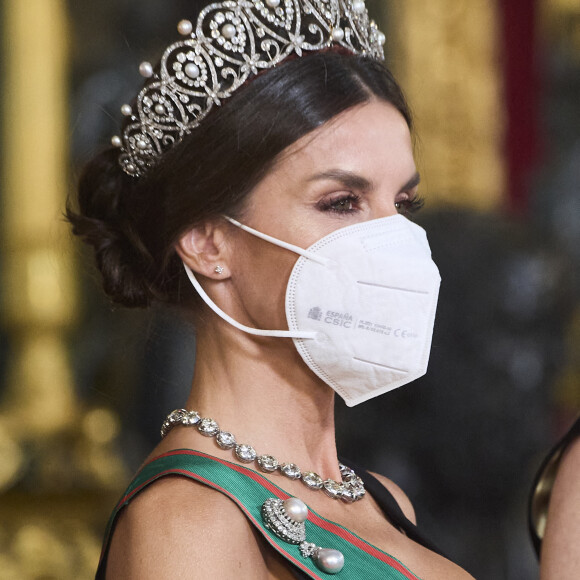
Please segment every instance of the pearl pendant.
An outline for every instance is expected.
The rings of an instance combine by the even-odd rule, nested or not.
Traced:
[[[284,501],[283,503],[286,514],[290,519],[298,523],[302,523],[306,521],[308,517],[308,508],[304,502],[297,498],[292,497]]]
[[[305,523],[308,518],[309,510],[305,503],[296,497],[291,497],[283,501],[276,498],[270,498],[264,502],[261,512],[264,525],[279,538],[289,543],[298,545],[300,553],[304,558],[311,558],[315,565],[322,571],[331,575],[339,573],[343,569],[345,562],[344,555],[339,551],[334,549],[318,547],[317,544],[306,541],[306,530]]]
[[[284,502],[277,498],[268,498],[262,506],[261,514],[265,526],[270,530],[280,539],[291,544],[300,545],[306,542],[306,531],[304,522],[297,521],[295,518],[301,519],[307,515],[307,508],[300,500],[288,502],[288,507],[287,509]],[[292,500],[297,498],[288,498]]]
[[[345,561],[344,560],[344,556],[340,551],[326,548],[319,548],[312,557],[314,562],[320,570],[329,574],[337,574],[343,569]]]

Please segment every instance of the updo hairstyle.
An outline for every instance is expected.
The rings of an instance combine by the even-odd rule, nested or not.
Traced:
[[[235,217],[242,207],[245,198],[273,165],[280,153],[299,139],[351,107],[367,102],[374,97],[390,103],[400,111],[411,129],[412,124],[410,111],[400,88],[387,68],[381,62],[338,49],[331,49],[287,60],[277,67],[257,76],[220,107],[216,107],[184,140],[164,155],[158,164],[141,178],[129,177],[118,164],[119,149],[106,149],[86,166],[78,187],[78,209],[67,207],[67,218],[72,223],[73,232],[94,248],[97,265],[102,274],[104,290],[114,303],[132,307],[148,307],[154,300],[178,304],[193,292],[188,282],[182,293],[181,282],[187,279],[174,245],[184,233],[203,220],[225,214]]]

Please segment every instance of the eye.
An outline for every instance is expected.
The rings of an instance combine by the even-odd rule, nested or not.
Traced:
[[[399,213],[405,215],[414,213],[420,210],[424,206],[425,202],[424,198],[416,194],[413,198],[409,199],[402,200],[395,202],[395,207]]]
[[[361,197],[353,193],[349,193],[347,194],[339,195],[320,202],[319,206],[322,211],[328,211],[343,214],[347,214],[355,212],[358,210],[358,203]]]
[[[336,211],[350,211],[354,208],[354,204],[353,200],[349,198],[345,198],[335,202],[332,205],[332,209]]]

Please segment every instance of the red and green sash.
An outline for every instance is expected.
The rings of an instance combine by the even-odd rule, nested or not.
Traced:
[[[298,547],[281,540],[265,527],[261,515],[261,508],[266,499],[274,497],[284,500],[291,496],[254,470],[194,450],[177,450],[162,455],[145,465],[136,476],[115,509],[108,524],[99,572],[104,573],[103,567],[114,524],[119,513],[137,494],[157,479],[170,475],[184,476],[213,488],[227,496],[234,502],[274,549],[310,578],[318,579],[387,580],[419,580],[417,576],[408,570],[400,561],[365,541],[345,528],[321,517],[310,509],[306,525],[306,540],[322,547],[340,550],[345,557],[345,566],[338,575],[329,575],[319,570],[311,559],[302,557]]]

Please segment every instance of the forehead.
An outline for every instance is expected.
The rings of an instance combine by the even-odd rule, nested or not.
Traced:
[[[415,172],[412,141],[409,128],[402,114],[392,104],[382,101],[374,100],[347,110],[290,146],[281,154],[272,170],[275,173],[282,173],[295,178],[322,171],[326,168],[338,168],[359,173],[380,173],[389,174],[396,178],[401,172],[408,180],[408,174]]]

